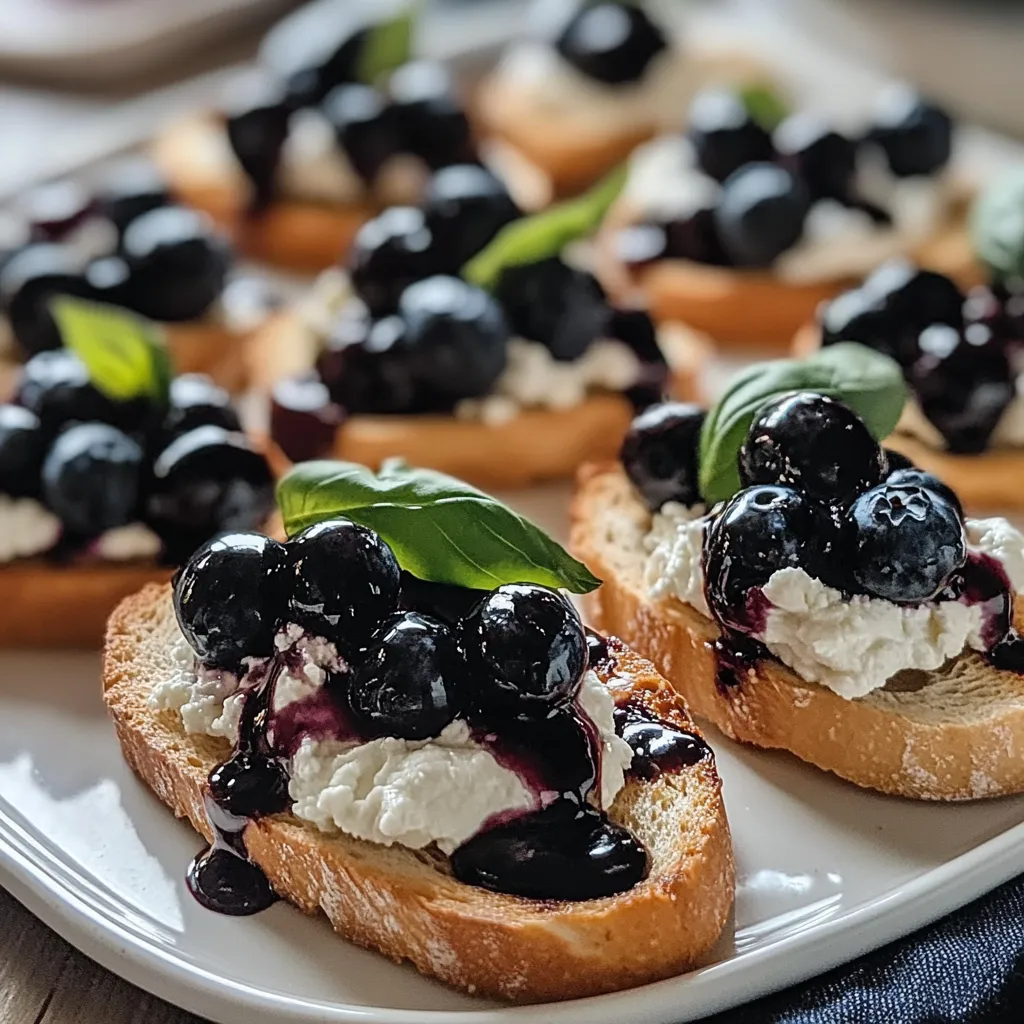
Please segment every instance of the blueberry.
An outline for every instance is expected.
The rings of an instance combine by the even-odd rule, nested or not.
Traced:
[[[366,85],[344,84],[333,88],[323,102],[321,109],[332,125],[341,148],[358,174],[367,182],[372,182],[388,159],[402,150],[396,114],[379,91]]]
[[[594,340],[603,335],[608,322],[609,308],[602,288],[594,276],[586,271],[571,267],[557,257],[550,257],[537,262],[506,267],[500,275],[495,292],[515,335],[546,345],[557,360],[571,361],[580,357]]]
[[[356,292],[377,317],[395,311],[404,288],[436,271],[438,244],[423,211],[412,207],[391,207],[362,226],[354,239],[349,265],[351,281]]]
[[[302,531],[288,545],[292,572],[288,619],[329,640],[348,658],[364,647],[383,621],[396,610],[400,583],[399,565],[389,546],[373,531],[344,519],[335,519],[321,522]]]
[[[215,384],[211,378],[204,374],[180,374],[172,380],[169,392],[169,405],[163,424],[164,433],[170,437],[185,433],[199,426],[214,425],[229,431],[241,431],[239,416],[233,407],[228,392]]]
[[[607,336],[626,345],[639,360],[639,375],[636,383],[624,393],[638,410],[662,400],[669,382],[670,372],[667,360],[659,344],[655,327],[650,315],[644,309],[612,309],[610,321],[607,326]]]
[[[819,315],[822,332],[822,345],[826,346],[846,341],[854,341],[904,362],[901,354],[910,347],[916,347],[916,330],[898,327],[892,316],[885,308],[884,304],[862,288],[855,288],[841,294],[820,308]]]
[[[269,657],[274,651],[274,635],[285,611],[285,590],[288,558],[284,545],[259,533],[238,531],[219,534],[199,547],[174,577],[174,609],[181,632],[202,663],[235,671],[245,657]]]
[[[41,469],[47,446],[47,438],[36,415],[23,407],[3,403],[0,407],[0,493],[14,497],[35,496],[39,493]]]
[[[18,346],[25,355],[30,356],[39,352],[60,348],[62,341],[47,304],[56,295],[88,296],[89,288],[81,274],[78,259],[68,247],[55,243],[37,243],[25,247],[14,253],[4,264],[0,274],[0,311],[7,317]]]
[[[634,419],[622,445],[620,457],[627,475],[653,512],[669,501],[677,501],[689,506],[699,502],[698,473],[699,439],[705,416],[704,411],[694,404],[667,402],[652,406]]]
[[[698,166],[705,173],[719,182],[724,182],[736,171],[748,164],[773,160],[774,150],[770,134],[750,116],[741,97],[735,93],[723,90],[710,90],[699,94],[692,103],[689,114],[687,136],[693,145]]]
[[[279,81],[257,73],[246,77],[231,88],[224,101],[225,133],[238,163],[249,180],[252,190],[251,205],[254,210],[264,210],[274,198],[277,169],[288,132],[291,112],[284,85]]]
[[[811,199],[805,184],[784,168],[768,163],[750,163],[736,171],[724,182],[722,195],[715,213],[717,228],[724,248],[732,263],[740,267],[766,268],[801,238]]]
[[[905,86],[898,86],[883,92],[866,139],[881,147],[891,172],[898,177],[905,177],[934,174],[948,163],[952,154],[953,122],[946,112]]]
[[[157,456],[153,464],[151,485],[145,508],[145,519],[164,541],[166,553],[171,562],[180,563],[209,538],[223,531],[252,530],[263,525],[274,504],[273,475],[265,457],[244,434],[207,424],[174,438]]]
[[[491,592],[465,619],[463,627],[463,646],[480,700],[485,706],[515,714],[544,715],[553,707],[574,698],[587,666],[587,646],[583,627],[573,606],[557,591],[531,584],[506,584]]]
[[[890,461],[890,472],[885,481],[888,485],[899,486],[912,486],[924,488],[938,495],[955,509],[960,519],[964,519],[964,513],[962,505],[954,490],[932,474],[911,466],[893,469]]]
[[[150,160],[143,158],[128,158],[105,171],[102,184],[97,194],[97,206],[101,213],[113,222],[119,233],[123,233],[129,222],[142,214],[159,207],[171,204],[172,200],[166,181],[160,171]]]
[[[950,577],[964,565],[967,555],[964,529],[957,510],[936,492],[919,486],[885,483],[863,494],[851,507],[842,525],[847,558],[857,587],[864,593],[898,603],[916,603],[930,600],[945,586]]]
[[[883,306],[898,323],[920,328],[936,322],[958,327],[964,324],[963,309],[965,297],[956,284],[948,277],[937,272],[923,269],[905,259],[894,259],[877,268],[863,283],[862,290]]]
[[[457,164],[440,169],[432,175],[425,193],[423,205],[427,220],[435,237],[442,241],[444,248],[444,269],[455,273],[474,255],[490,242],[500,229],[520,216],[520,212],[504,185],[494,174],[479,165]]]
[[[488,293],[457,278],[438,275],[410,285],[402,294],[398,312],[406,326],[405,344],[409,349],[421,400],[439,409],[448,409],[461,399],[485,395],[491,390],[506,366],[509,330],[500,308]]]
[[[451,630],[439,620],[412,611],[397,614],[384,621],[374,638],[365,658],[353,673],[349,690],[350,705],[364,732],[371,736],[390,736],[419,740],[435,737],[455,718],[458,710],[458,693],[466,687],[466,665]]]
[[[388,86],[403,147],[420,158],[433,169],[471,161],[475,156],[470,125],[466,113],[456,95],[451,75],[444,65],[436,61],[416,60],[403,65],[390,75]]]
[[[107,423],[82,423],[70,427],[58,436],[44,459],[41,478],[44,503],[72,533],[88,537],[97,536],[105,531],[131,523],[137,518],[144,453],[139,443]]]
[[[744,486],[759,484],[782,484],[800,489],[817,500],[831,504],[844,504],[883,479],[886,463],[880,447],[857,414],[837,400],[812,392],[801,392],[776,398],[763,406],[756,414],[739,454],[740,477]]]
[[[90,261],[84,269],[84,276],[90,297],[97,301],[113,305],[126,306],[130,299],[129,293],[131,273],[129,266],[121,256],[115,254],[96,258]]]
[[[229,245],[214,229],[210,220],[198,211],[176,206],[164,206],[140,215],[130,222],[123,236],[122,253],[131,271],[126,293],[132,309],[152,319],[175,322],[196,319],[204,315],[219,297],[224,287],[232,256]]]
[[[665,257],[673,259],[686,259],[712,266],[731,266],[731,260],[724,248],[720,234],[714,206],[705,205],[696,207],[684,216],[678,216],[665,225]]]
[[[289,808],[288,777],[283,766],[277,759],[239,750],[212,770],[208,778],[209,795],[218,806],[230,815],[251,819],[263,815],[283,812]]]
[[[759,485],[737,492],[714,518],[706,531],[704,551],[705,590],[709,604],[717,620],[725,626],[744,633],[758,630],[764,624],[758,621],[759,609],[754,592],[765,585],[776,571],[790,567],[802,568],[813,577],[826,580],[825,568],[834,549],[835,531],[825,507],[804,494],[788,487],[775,485]]]
[[[857,146],[855,142],[831,128],[820,117],[802,111],[788,117],[775,129],[773,141],[782,162],[787,168],[806,182],[812,196],[816,199],[827,198],[843,200],[848,198],[856,170]]]
[[[324,457],[332,451],[337,431],[345,417],[345,412],[333,399],[327,386],[315,376],[283,378],[275,383],[271,392],[270,435],[288,458],[295,462]]]
[[[16,397],[16,401],[38,417],[44,430],[51,436],[64,425],[71,422],[96,420],[127,426],[121,413],[129,412],[128,403],[115,403],[93,384],[86,366],[72,350],[59,349],[40,353],[28,360],[22,369]]]
[[[642,78],[653,59],[668,48],[665,36],[640,5],[626,2],[598,2],[582,4],[577,12],[564,27],[555,43],[556,50],[567,62],[588,77],[610,85],[637,82]]]

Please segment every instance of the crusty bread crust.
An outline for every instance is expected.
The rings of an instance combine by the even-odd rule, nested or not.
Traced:
[[[387,458],[401,456],[414,465],[437,469],[483,487],[518,487],[545,480],[570,478],[584,462],[614,458],[635,411],[623,396],[601,393],[568,410],[526,410],[507,423],[491,425],[447,415],[383,416],[357,415],[348,420],[336,435],[334,457],[377,467]],[[309,370],[315,360],[316,342],[294,311],[271,318],[252,342],[250,378],[254,387],[269,390],[277,379]],[[708,344],[688,331],[668,331],[667,336],[673,370],[672,391],[683,400],[697,400],[700,391],[699,376],[708,355]]]
[[[732,738],[762,747],[780,748],[863,787],[912,798],[939,800],[965,800],[1024,792],[1024,677],[995,670],[976,654],[961,655],[937,673],[916,673],[901,686],[892,685],[850,702],[824,687],[805,681],[777,661],[762,661],[738,686],[722,689],[716,686],[716,659],[711,645],[720,633],[713,622],[676,598],[652,603],[643,584],[644,538],[651,520],[619,466],[594,466],[582,472],[572,508],[571,547],[605,583],[588,599],[592,619],[602,629],[614,633],[652,662],[684,696],[695,715],[707,719]]]
[[[730,837],[713,758],[662,776],[654,783],[630,780],[612,809],[613,818],[635,830],[652,854],[650,877],[623,895],[574,904],[531,901],[460,885],[448,872],[447,860],[438,854],[378,845],[339,835],[326,835],[286,814],[249,823],[244,837],[249,856],[263,868],[277,892],[309,914],[322,909],[340,935],[396,960],[410,960],[419,970],[459,988],[521,1002],[574,998],[642,984],[682,972],[714,943],[725,924],[733,900],[734,874]],[[169,808],[210,839],[210,829],[203,806],[204,783],[211,768],[230,753],[226,741],[185,734],[174,712],[154,713],[145,702],[154,682],[170,670],[169,649],[176,630],[168,586],[150,586],[122,602],[110,619],[103,666],[105,696],[126,760]],[[629,690],[678,727],[694,729],[683,705],[646,661],[627,651],[619,659],[620,670],[630,677]]]
[[[895,433],[885,440],[885,446],[904,455],[920,468],[937,476],[954,489],[966,509],[979,511],[1004,510],[1019,510],[1024,508],[1024,449],[1003,448],[990,450],[977,454],[956,454],[937,449],[907,434]],[[819,349],[821,333],[818,323],[808,322],[801,327],[793,338],[792,347],[794,355],[803,357]]]
[[[173,192],[184,202],[208,213],[227,230],[240,250],[252,258],[301,271],[316,271],[335,264],[348,249],[359,228],[378,211],[372,203],[337,205],[291,201],[278,201],[256,217],[249,216],[246,209],[249,185],[240,169],[203,159],[202,153],[222,144],[218,136],[223,130],[213,115],[194,115],[168,125],[155,139],[152,148],[153,158],[167,177]]]

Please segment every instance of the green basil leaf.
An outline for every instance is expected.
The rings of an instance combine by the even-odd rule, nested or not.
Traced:
[[[751,84],[740,89],[740,97],[750,117],[767,131],[772,131],[790,114],[790,108],[776,89],[764,84]]]
[[[410,60],[415,19],[415,4],[410,4],[389,18],[368,26],[360,52],[356,71],[358,80],[366,84],[373,84],[380,78]]]
[[[66,296],[57,296],[49,302],[63,344],[81,358],[97,388],[114,400],[123,401],[139,397],[148,397],[160,404],[166,403],[173,371],[169,354],[156,324],[121,308]]]
[[[1001,278],[1024,277],[1024,170],[1017,168],[998,178],[982,191],[971,210],[970,229],[974,249],[979,258]]]
[[[324,460],[296,464],[278,483],[277,499],[289,537],[316,523],[334,517],[345,517],[374,530],[390,545],[403,569],[424,580],[486,590],[511,582],[529,582],[585,594],[600,585],[600,581],[537,526],[492,497],[456,479],[436,471],[409,467],[401,460],[388,460],[377,474],[361,464]]]
[[[627,166],[622,164],[584,194],[554,205],[541,212],[512,222],[501,229],[492,241],[463,267],[462,276],[471,283],[489,290],[494,288],[505,267],[530,264],[558,254],[566,245],[595,231],[624,186],[627,178]]]
[[[701,495],[710,505],[728,499],[739,490],[738,453],[757,411],[770,400],[781,395],[798,391],[813,391],[838,399],[858,413],[876,440],[882,440],[891,433],[899,419],[907,397],[907,389],[900,366],[889,357],[852,341],[822,348],[807,359],[784,359],[752,365],[736,376],[723,396],[707,415],[700,438],[699,479]]]

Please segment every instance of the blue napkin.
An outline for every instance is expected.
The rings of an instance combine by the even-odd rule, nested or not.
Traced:
[[[748,1005],[706,1019],[705,1024],[967,1024],[1024,1024],[1024,876],[1020,876],[983,898],[903,940],[891,944],[816,979]]]

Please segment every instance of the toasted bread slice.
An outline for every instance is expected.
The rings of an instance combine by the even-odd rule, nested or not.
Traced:
[[[920,468],[940,478],[956,492],[966,509],[984,511],[996,509],[1008,511],[1024,509],[1024,449],[1008,448],[995,448],[976,454],[957,454],[939,449],[905,433],[896,432],[884,441],[885,446],[904,455]],[[793,338],[792,351],[797,357],[811,354],[820,347],[821,331],[817,322],[808,322],[803,325]]]
[[[630,403],[619,394],[596,394],[569,410],[527,409],[506,423],[490,424],[443,415],[357,415],[349,419],[336,434],[333,457],[377,467],[387,458],[401,456],[412,464],[436,469],[485,487],[517,487],[540,481],[571,477],[583,462],[614,458],[635,411]],[[308,371],[315,361],[316,339],[304,326],[297,311],[273,316],[256,336],[251,347],[250,377],[254,387],[269,390],[277,379]],[[710,352],[707,340],[675,324],[658,332],[672,368],[672,393],[681,400],[696,400],[700,394],[700,376]]]
[[[190,206],[206,211],[227,230],[240,250],[252,258],[299,271],[315,271],[333,265],[348,248],[360,227],[378,211],[373,203],[333,204],[280,200],[255,217],[247,213],[249,185],[241,169],[217,159],[208,159],[205,155],[223,148],[223,127],[213,115],[195,115],[168,125],[153,143],[152,156],[167,178],[173,193]]]
[[[857,700],[845,700],[827,688],[804,680],[776,660],[763,660],[737,687],[716,687],[716,660],[712,645],[720,632],[714,622],[679,600],[650,601],[643,581],[644,539],[652,520],[619,466],[602,466],[582,472],[572,508],[571,547],[605,583],[590,598],[591,619],[602,629],[616,634],[655,664],[684,696],[695,715],[708,719],[731,738],[766,748],[780,748],[861,786],[916,799],[964,800],[1024,792],[1024,676],[995,670],[977,654],[963,654],[935,673],[915,673]]]
[[[523,1002],[571,998],[626,988],[681,973],[715,942],[724,925],[733,901],[734,873],[730,836],[712,756],[694,766],[664,773],[654,782],[629,780],[612,809],[612,818],[632,829],[652,853],[650,877],[622,895],[578,903],[539,902],[489,892],[459,883],[450,874],[447,859],[437,853],[376,845],[340,834],[327,835],[285,813],[249,823],[244,835],[248,855],[264,870],[276,891],[309,914],[324,911],[339,934],[396,960],[410,960],[421,972],[470,991]],[[208,771],[231,752],[226,741],[186,734],[174,712],[153,713],[146,701],[153,684],[171,670],[170,648],[177,629],[168,586],[150,586],[125,600],[110,618],[103,667],[105,696],[125,757],[136,772],[174,812],[211,839],[203,798]],[[647,662],[627,650],[616,649],[621,686],[676,727],[694,730],[685,707]]]

